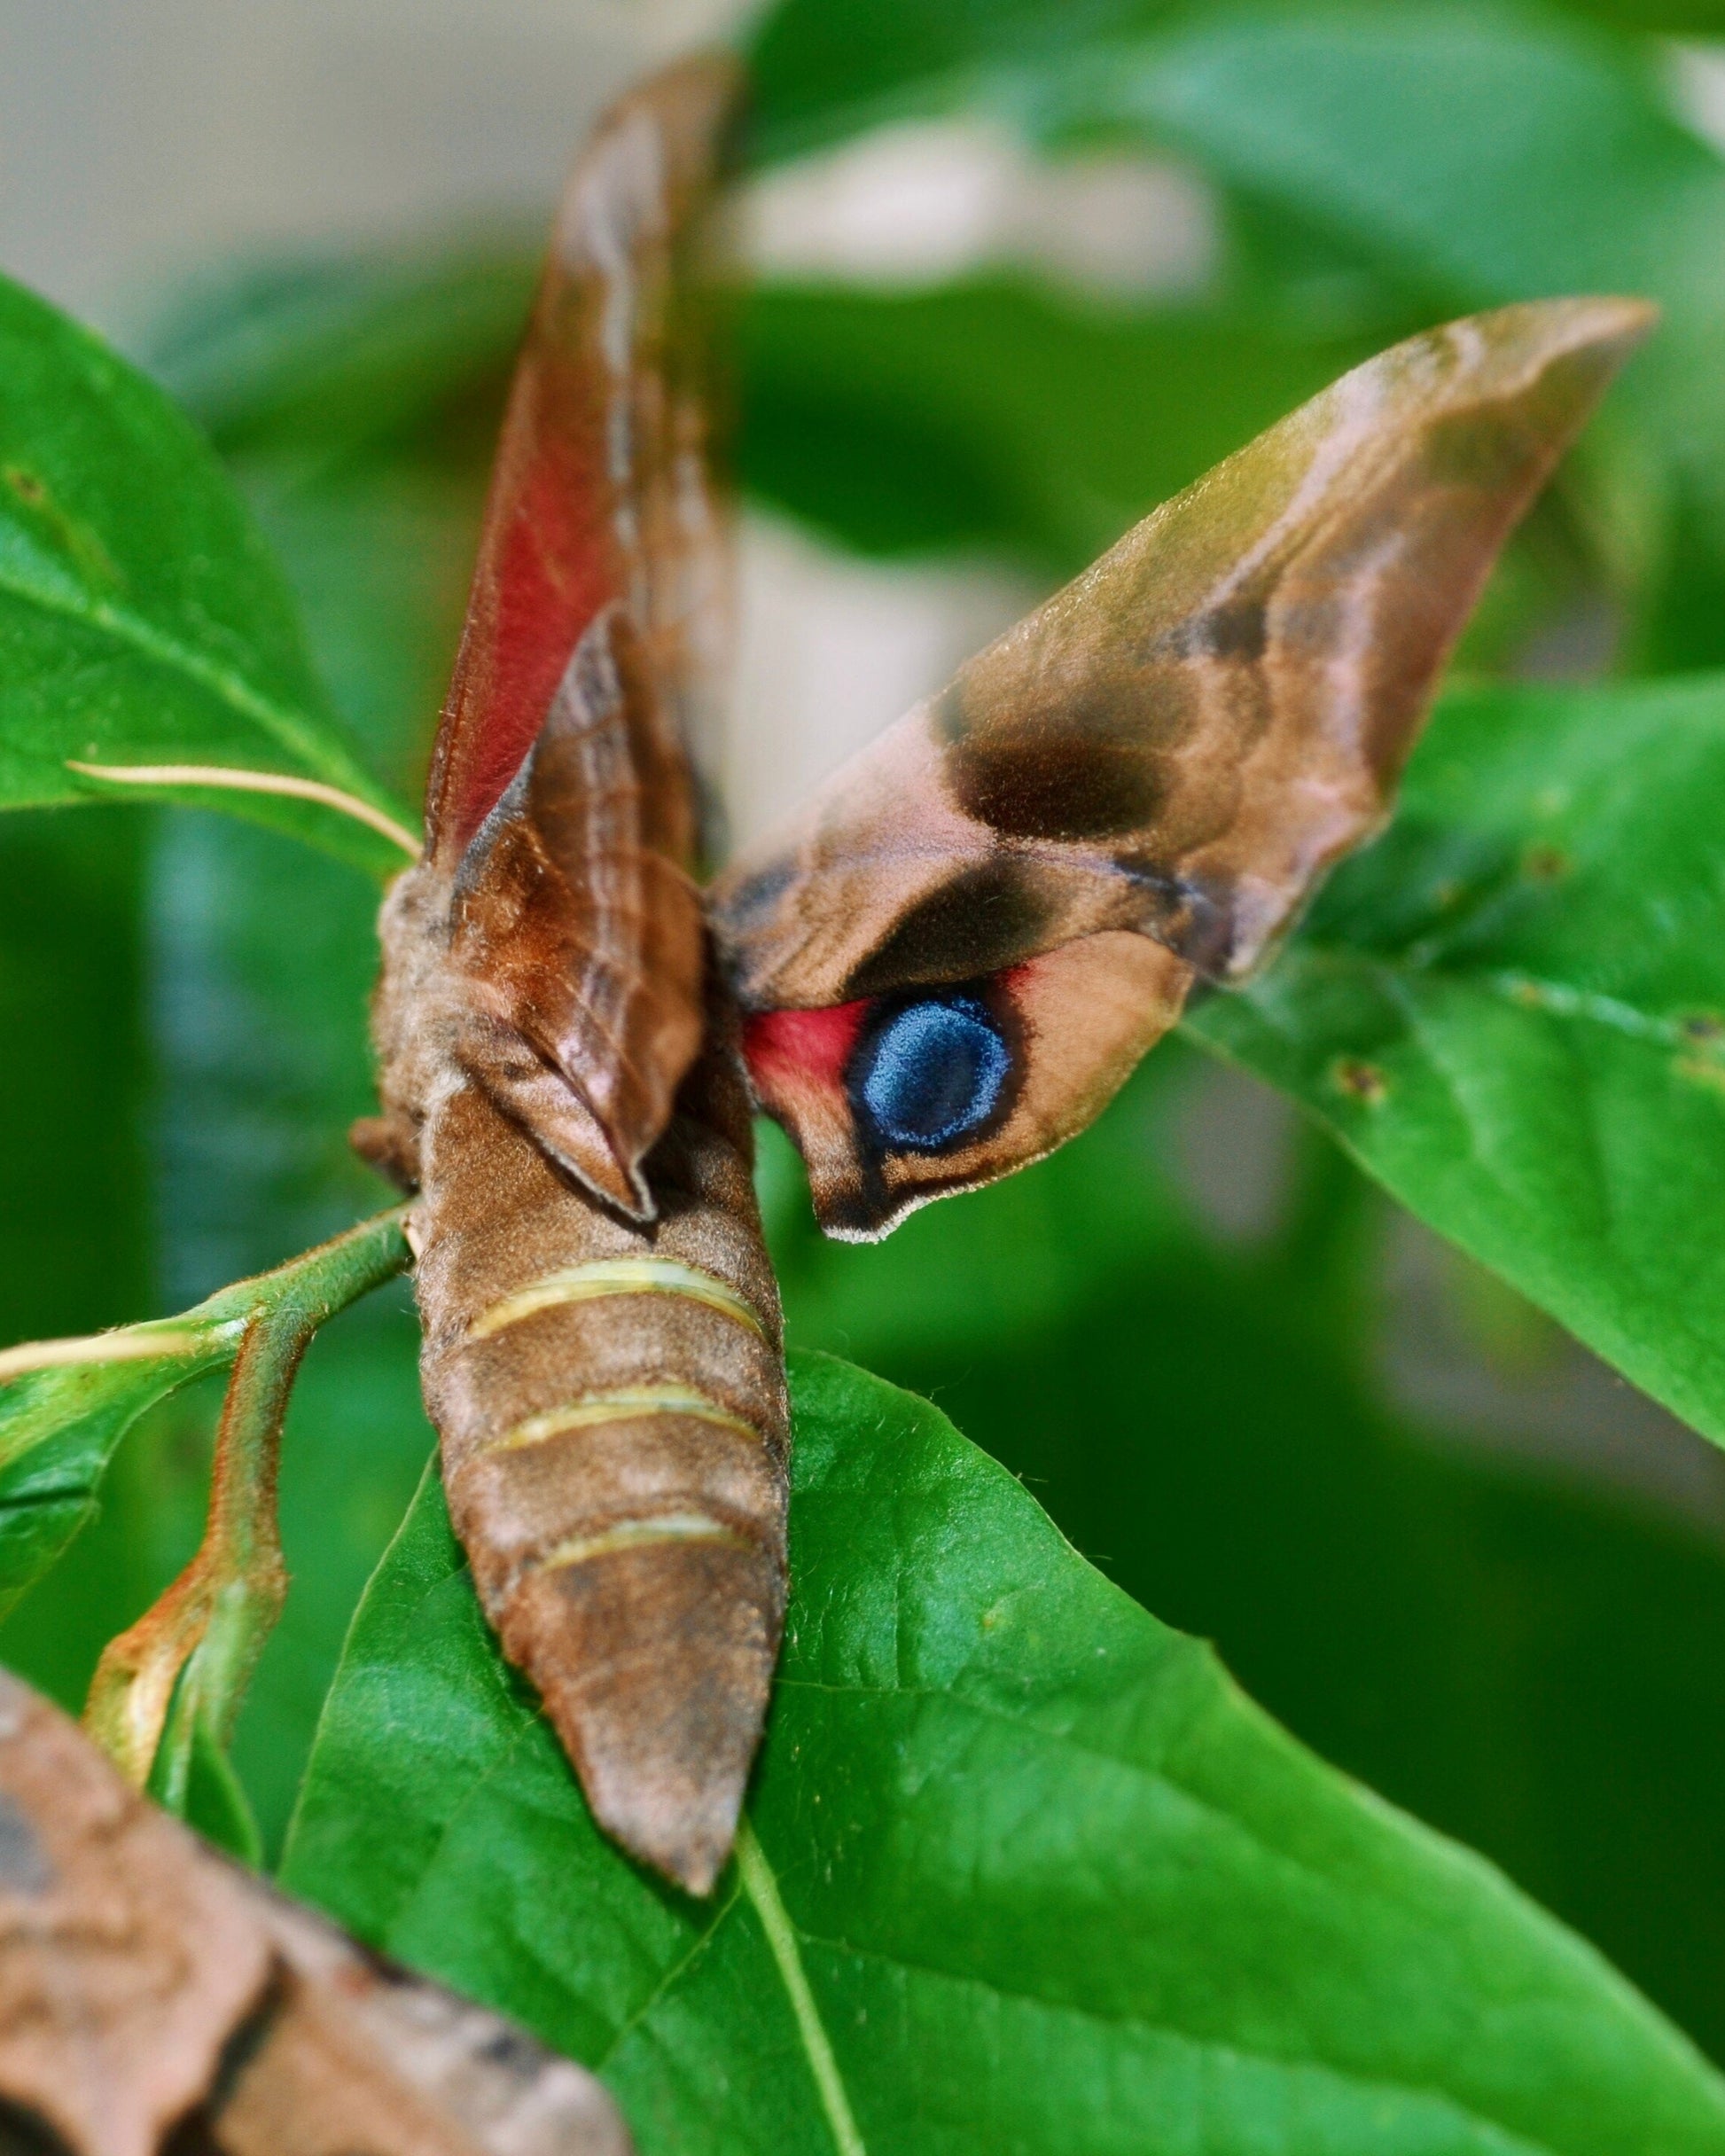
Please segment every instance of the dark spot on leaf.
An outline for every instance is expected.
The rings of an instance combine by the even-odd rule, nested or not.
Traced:
[[[1522,859],[1522,873],[1531,881],[1555,882],[1570,873],[1574,866],[1572,858],[1559,848],[1547,843],[1541,843],[1529,848]]]
[[[54,498],[40,475],[21,467],[5,467],[4,480],[19,500],[42,519],[51,538],[71,559],[87,580],[113,586],[123,582],[106,548],[96,530],[69,514]]]
[[[1686,1039],[1698,1043],[1711,1044],[1725,1041],[1725,1019],[1715,1013],[1704,1012],[1687,1014],[1680,1022],[1680,1030]]]
[[[925,983],[947,983],[997,972],[1033,953],[1047,918],[1047,907],[1023,868],[1012,861],[982,863],[926,896],[902,917],[872,953],[861,961],[846,985],[842,1001]]]
[[[1387,1077],[1381,1068],[1366,1061],[1354,1058],[1341,1058],[1333,1067],[1332,1079],[1339,1091],[1364,1105],[1377,1107],[1387,1098],[1390,1090]]]

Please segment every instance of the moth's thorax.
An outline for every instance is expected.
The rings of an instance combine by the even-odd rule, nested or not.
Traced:
[[[375,1165],[410,1189],[419,1183],[418,1137],[428,1106],[437,1094],[459,1078],[455,1051],[463,989],[449,968],[449,879],[424,861],[395,879],[386,894],[378,919],[382,961],[371,1003],[371,1027],[382,1115],[355,1125],[355,1145]]]

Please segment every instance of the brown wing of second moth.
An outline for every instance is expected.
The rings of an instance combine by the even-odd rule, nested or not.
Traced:
[[[76,2156],[152,2156],[163,2145],[216,2156],[628,2156],[631,2142],[608,2096],[589,2073],[548,2051],[519,2027],[363,1950],[325,1920],[276,1894],[137,1795],[73,1722],[16,1679],[0,1671],[0,2145],[48,2146],[44,2128]]]
[[[1082,1127],[1180,1007],[1192,978],[1237,981],[1275,946],[1333,863],[1381,827],[1444,660],[1509,532],[1654,316],[1640,301],[1576,298],[1510,307],[1417,337],[1359,367],[1147,519],[1080,577],[979,656],[836,776],[791,832],[734,863],[711,894],[711,909],[750,1027],[749,1058],[762,1099],[804,1142],[823,1223],[842,1234],[872,1236],[925,1199],[1010,1171]],[[1143,1002],[1136,1048],[1114,1028],[1098,1052],[1079,1008],[1049,989],[1049,961],[1065,945],[1122,933],[1154,943],[1164,957],[1147,992],[1130,984],[1144,965],[1117,940],[1122,994]],[[967,1007],[944,1021],[899,1015],[964,989]],[[1001,1071],[973,1091],[972,1120],[959,1113],[965,1078]],[[1019,974],[1040,984],[1034,1014],[1013,988]],[[1097,965],[1075,970],[1096,993]]]

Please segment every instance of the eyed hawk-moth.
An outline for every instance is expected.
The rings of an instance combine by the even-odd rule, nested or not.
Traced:
[[[833,778],[794,829],[729,867],[703,897],[687,739],[722,645],[722,534],[712,481],[698,260],[735,82],[729,66],[699,61],[655,77],[603,121],[569,183],[505,417],[464,637],[432,764],[425,854],[386,899],[375,1022],[384,1112],[355,1140],[413,1190],[425,1400],[439,1431],[451,1514],[504,1651],[534,1681],[601,1824],[634,1854],[700,1894],[728,1856],[768,1698],[784,1605],[788,1420],[777,1294],[751,1190],[751,1105],[784,1121],[804,1154],[821,1224],[839,1237],[875,1238],[932,1198],[980,1184],[1048,1152],[1091,1121],[1200,982],[1237,982],[1270,953],[1331,864],[1382,825],[1440,669],[1504,539],[1652,316],[1635,301],[1570,298],[1509,307],[1416,337],[1358,368],[1154,513]]]

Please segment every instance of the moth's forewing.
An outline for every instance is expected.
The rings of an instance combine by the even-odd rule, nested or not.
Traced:
[[[451,949],[476,991],[452,1019],[460,1061],[572,1171],[625,1211],[652,1210],[639,1164],[670,1118],[672,1098],[700,1046],[704,942],[699,896],[690,880],[696,827],[683,744],[711,686],[723,635],[723,542],[708,475],[706,342],[698,266],[706,204],[736,90],[730,65],[702,59],[669,70],[613,108],[597,129],[568,186],[508,402],[457,664],[435,746],[428,789],[425,880],[451,892]],[[399,1118],[373,1147],[393,1159],[411,1147]]]
[[[1652,316],[1640,302],[1569,299],[1511,307],[1415,338],[1358,368],[1156,512],[839,774],[789,834],[753,851],[721,878],[709,902],[742,1003],[757,1090],[803,1146],[823,1224],[845,1235],[878,1234],[926,1199],[994,1178],[1050,1150],[1092,1118],[1145,1048],[1175,1019],[1190,980],[1238,980],[1273,948],[1334,862],[1380,827],[1444,660],[1508,534]],[[1139,998],[1137,1044],[1096,1012]]]
[[[72,1722],[17,1680],[0,1671],[0,2143],[17,2119],[46,2124],[76,2156],[152,2156],[164,2144],[248,2156],[627,2156],[629,2140],[608,2097],[592,2077],[496,2016],[366,1954],[325,1921],[277,1896],[136,1794]]]
[[[708,356],[699,265],[706,207],[738,91],[736,68],[721,59],[702,58],[664,71],[609,110],[589,139],[566,191],[509,398],[492,476],[464,634],[433,760],[426,808],[431,854],[450,871],[532,747],[582,636],[608,605],[621,599],[649,641],[667,735],[675,748],[722,633],[723,544],[708,477]]]
[[[699,903],[689,874],[689,781],[665,713],[666,699],[630,613],[612,601],[582,636],[525,764],[462,855],[450,902],[450,954],[466,988],[458,1021],[457,1058],[563,1167],[627,1213],[649,1214],[652,1204],[639,1165],[668,1121],[674,1094],[699,1046],[705,943]]]

